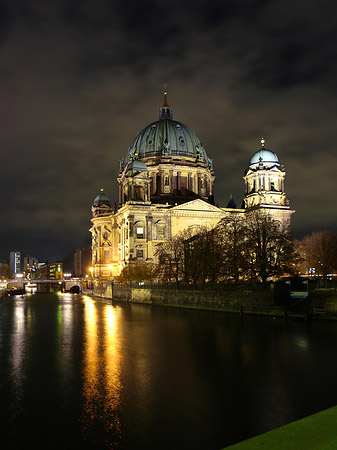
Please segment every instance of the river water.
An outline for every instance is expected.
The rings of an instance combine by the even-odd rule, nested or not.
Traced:
[[[113,303],[79,295],[63,294],[37,294],[0,299],[0,445],[1,449],[103,449],[218,449],[337,404],[337,322],[316,322],[307,324],[262,317],[232,315],[221,313]]]

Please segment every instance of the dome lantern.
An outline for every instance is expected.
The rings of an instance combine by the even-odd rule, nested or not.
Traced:
[[[168,104],[167,99],[167,85],[165,82],[164,87],[164,99],[163,104],[159,112],[159,119],[168,119],[172,120],[173,118],[172,110],[171,109]]]

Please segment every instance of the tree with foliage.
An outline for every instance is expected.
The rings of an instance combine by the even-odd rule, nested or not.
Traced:
[[[305,236],[298,244],[300,250],[303,256],[307,268],[315,268],[315,274],[323,276],[325,280],[328,274],[337,270],[337,233],[332,233],[328,231],[313,232],[310,236]]]
[[[145,281],[151,282],[155,275],[155,267],[153,264],[138,262],[129,264],[124,267],[121,273],[117,279],[118,282],[122,283],[126,283],[136,281],[136,282]]]
[[[249,212],[245,218],[244,235],[245,242],[244,245],[245,261],[251,278],[260,278],[265,286],[268,277],[275,276],[280,276],[287,273],[293,273],[295,266],[298,257],[288,229],[282,226],[279,222],[275,220],[268,214],[260,210]]]

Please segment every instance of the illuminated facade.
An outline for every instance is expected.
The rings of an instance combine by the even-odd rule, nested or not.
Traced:
[[[113,212],[110,200],[103,189],[95,199],[92,208],[92,276],[100,281],[119,275],[125,265],[136,262],[155,263],[155,252],[157,244],[189,227],[214,226],[226,215],[235,214],[245,215],[254,210],[263,208],[272,214],[279,222],[290,224],[291,211],[284,190],[284,182],[285,172],[274,153],[266,149],[262,140],[262,147],[253,156],[244,177],[246,188],[244,200],[245,209],[237,209],[232,200],[225,209],[214,205],[213,187],[214,179],[213,163],[197,136],[185,125],[174,120],[165,91],[163,105],[159,113],[159,120],[148,125],[138,134],[129,149],[125,159],[120,161],[119,184],[119,203]]]

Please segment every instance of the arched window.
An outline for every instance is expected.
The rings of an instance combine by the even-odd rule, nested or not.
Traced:
[[[144,190],[143,186],[136,186],[135,189],[135,200],[142,201],[144,200]]]
[[[158,220],[155,225],[155,235],[156,239],[161,240],[165,239],[166,235],[166,223],[161,220]]]
[[[157,227],[157,238],[160,239],[165,239],[165,225],[163,224],[159,224]]]

